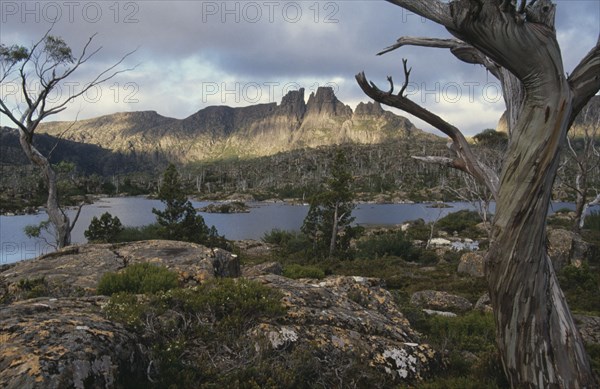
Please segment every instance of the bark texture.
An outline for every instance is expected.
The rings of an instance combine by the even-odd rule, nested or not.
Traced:
[[[380,90],[361,73],[356,78],[366,94],[378,101],[402,109],[419,117],[451,137],[457,160],[445,160],[437,162],[466,171],[487,185],[495,195],[497,203],[488,258],[487,278],[496,324],[498,345],[505,371],[512,387],[545,388],[591,388],[597,385],[581,338],[557,281],[557,277],[547,254],[545,225],[561,147],[565,144],[567,131],[576,116],[585,104],[600,88],[600,44],[593,48],[568,79],[565,74],[554,28],[555,5],[549,0],[532,1],[525,7],[525,2],[490,0],[485,1],[459,0],[444,3],[434,0],[420,2],[396,0],[391,2],[445,26],[457,39],[435,40],[424,38],[402,38],[385,53],[406,44],[430,47],[447,48],[462,61],[481,64],[502,82],[507,111],[503,118],[511,137],[498,186],[494,177],[462,141],[460,131],[432,114],[423,114],[425,110],[403,96]]]

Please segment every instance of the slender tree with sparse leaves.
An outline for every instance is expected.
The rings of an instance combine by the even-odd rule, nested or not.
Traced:
[[[122,63],[132,52],[125,55],[113,65],[101,72],[79,91],[72,91],[66,80],[98,53],[101,47],[90,52],[94,35],[87,41],[78,57],[75,57],[71,49],[63,39],[50,34],[51,29],[46,32],[42,38],[30,47],[15,45],[8,46],[0,42],[0,83],[4,84],[11,83],[18,87],[20,96],[14,96],[10,93],[0,94],[0,113],[6,116],[18,129],[22,148],[30,162],[41,169],[48,192],[46,207],[49,220],[53,227],[57,247],[60,248],[71,244],[71,232],[79,215],[79,211],[72,222],[60,205],[57,183],[57,175],[47,156],[43,155],[35,146],[33,142],[39,124],[49,117],[65,110],[67,105],[93,88],[123,72],[131,69],[118,69]],[[52,94],[53,91],[60,91],[58,102]]]
[[[352,211],[355,207],[353,200],[354,196],[351,188],[352,176],[348,170],[345,154],[341,150],[336,153],[331,170],[331,177],[327,182],[324,190],[312,197],[309,210],[302,227],[302,231],[313,243],[313,248],[316,253],[330,257],[346,255],[349,251],[351,239],[357,236],[361,228],[350,225],[355,219],[352,215]]]

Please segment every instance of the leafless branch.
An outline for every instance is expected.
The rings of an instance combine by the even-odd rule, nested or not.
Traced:
[[[573,103],[573,109],[570,121],[571,125],[579,113],[587,103],[600,89],[600,34],[596,45],[580,62],[568,79],[569,84],[574,94]]]
[[[491,169],[480,162],[472,152],[468,143],[463,134],[455,127],[445,121],[441,118],[403,96],[391,94],[380,90],[374,83],[368,81],[364,73],[360,73],[356,77],[358,83],[361,88],[368,96],[381,103],[400,109],[413,115],[426,122],[442,132],[451,138],[453,142],[453,148],[459,158],[455,163],[455,168],[462,170],[472,175],[483,182],[495,196],[498,190],[499,180],[497,174]]]

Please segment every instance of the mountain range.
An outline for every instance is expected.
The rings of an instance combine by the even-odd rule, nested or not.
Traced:
[[[440,139],[416,128],[408,119],[383,109],[379,103],[360,103],[354,111],[337,99],[332,88],[321,87],[305,101],[305,90],[290,91],[279,103],[261,104],[238,108],[223,106],[209,106],[184,119],[167,118],[151,111],[119,113],[76,122],[69,131],[64,132],[72,122],[50,122],[40,125],[38,132],[54,136],[62,136],[64,140],[98,146],[111,151],[127,155],[146,155],[181,163],[225,159],[236,157],[243,158],[265,156],[298,149],[347,143],[366,144],[378,144],[393,140],[417,138],[422,139]]]

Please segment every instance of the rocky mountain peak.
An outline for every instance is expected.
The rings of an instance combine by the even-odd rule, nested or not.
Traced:
[[[354,115],[357,117],[370,116],[378,116],[383,115],[385,111],[384,111],[379,102],[374,102],[376,103],[371,102],[365,103],[362,102],[357,105]]]
[[[309,97],[306,111],[307,115],[322,116],[352,116],[352,109],[338,100],[332,87],[319,87],[315,93],[313,92]]]
[[[299,120],[303,117],[306,111],[306,104],[304,100],[305,93],[305,89],[303,88],[296,91],[289,91],[283,98],[279,109],[284,115],[288,115],[294,117]]]

